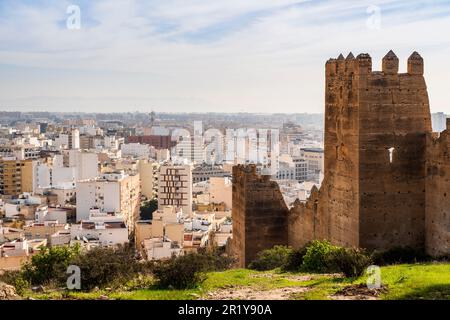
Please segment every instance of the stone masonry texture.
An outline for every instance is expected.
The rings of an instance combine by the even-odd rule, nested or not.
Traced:
[[[432,255],[450,254],[450,139],[446,130],[442,134],[432,133],[429,101],[424,75],[424,61],[418,53],[414,52],[407,61],[407,73],[399,73],[399,58],[391,51],[383,58],[381,71],[372,71],[372,58],[367,54],[360,54],[355,58],[351,53],[345,58],[341,55],[336,59],[331,59],[326,63],[325,112],[325,176],[320,189],[314,188],[309,199],[304,203],[297,201],[291,209],[287,208],[277,184],[266,177],[256,175],[254,166],[235,166],[233,173],[233,214],[234,224],[232,248],[239,258],[241,266],[246,266],[259,251],[282,243],[298,248],[315,239],[326,239],[337,245],[381,250],[399,246],[408,246],[419,249],[424,248]]]

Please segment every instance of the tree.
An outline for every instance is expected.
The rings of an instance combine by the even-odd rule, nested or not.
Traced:
[[[66,270],[72,259],[73,259],[80,254],[80,247],[76,246],[70,247],[64,246],[62,247],[55,247],[49,248],[45,247],[41,247],[39,253],[33,256],[30,262],[24,265],[22,269],[23,277],[33,285],[39,285],[48,283],[51,279],[57,279],[59,275],[65,274]]]
[[[153,212],[155,212],[156,211],[158,207],[158,203],[157,199],[152,199],[152,200],[144,202],[141,207],[140,210],[140,218],[143,220],[152,220],[153,216]]]

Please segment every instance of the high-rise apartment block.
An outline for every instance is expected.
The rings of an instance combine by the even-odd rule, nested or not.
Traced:
[[[141,184],[141,194],[149,199],[157,198],[158,194],[158,184],[159,168],[159,164],[157,163],[146,160],[139,160],[138,167],[138,171],[140,176]]]
[[[158,190],[158,206],[161,211],[167,205],[182,208],[184,214],[189,216],[192,212],[192,167],[188,165],[179,166],[177,165],[162,165],[160,168],[158,181],[159,185]]]
[[[32,160],[18,160],[15,158],[0,158],[0,195],[8,195],[15,196],[19,195],[24,192],[33,192],[33,187],[34,183],[33,181],[34,175],[33,173],[36,162]]]

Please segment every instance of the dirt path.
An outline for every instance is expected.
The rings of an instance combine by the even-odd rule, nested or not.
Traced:
[[[357,284],[359,285],[354,285],[348,286],[343,289],[339,291],[334,295],[329,297],[333,300],[378,300],[381,294],[387,291],[387,287],[383,287],[379,289],[369,289],[366,285],[362,284]]]
[[[208,293],[204,298],[206,300],[289,300],[293,294],[301,293],[306,291],[309,289],[305,287],[286,287],[288,288],[283,288],[267,290],[258,290],[250,288],[240,288],[222,289],[212,292]]]

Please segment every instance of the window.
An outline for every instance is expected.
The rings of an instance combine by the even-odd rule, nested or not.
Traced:
[[[389,160],[392,165],[393,159],[393,154],[395,149],[396,148],[392,147],[388,149],[389,159]]]

